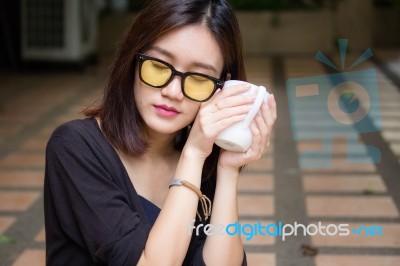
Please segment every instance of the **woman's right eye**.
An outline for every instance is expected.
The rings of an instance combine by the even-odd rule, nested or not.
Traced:
[[[169,67],[164,64],[161,63],[156,61],[151,61],[153,66],[157,68],[164,69],[168,69]]]

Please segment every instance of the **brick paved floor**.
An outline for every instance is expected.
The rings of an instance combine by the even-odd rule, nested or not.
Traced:
[[[371,68],[377,72],[383,130],[379,132],[359,135],[359,142],[377,146],[382,152],[382,163],[348,163],[345,154],[350,153],[358,158],[368,159],[370,154],[366,150],[346,142],[344,137],[333,138],[331,168],[304,168],[299,162],[300,154],[307,151],[322,149],[322,140],[295,141],[292,137],[285,84],[287,78],[292,78],[330,74],[329,70],[311,57],[285,57],[245,58],[250,81],[265,85],[272,93],[272,88],[278,103],[279,118],[274,131],[271,135],[271,148],[263,158],[247,167],[239,183],[239,202],[240,222],[253,224],[288,223],[318,224],[322,225],[348,223],[352,229],[364,226],[380,225],[383,229],[383,236],[368,236],[351,234],[347,236],[298,235],[289,237],[284,241],[279,237],[257,235],[250,240],[243,239],[248,256],[249,266],[273,265],[286,266],[293,265],[328,266],[351,265],[400,265],[400,83],[400,51],[378,51],[375,57],[379,59],[363,63],[357,70]],[[89,66],[84,73],[65,72],[10,74],[0,74],[0,234],[11,238],[14,242],[0,245],[0,266],[35,265],[45,265],[42,188],[44,164],[44,151],[47,140],[53,129],[62,122],[81,117],[78,111],[99,97],[104,80],[107,60],[103,60],[99,66]],[[304,134],[311,135],[329,130],[329,126],[316,118],[307,110],[300,110],[306,118],[301,124]],[[314,158],[322,163],[329,158]],[[339,62],[338,57],[332,56],[332,61]]]

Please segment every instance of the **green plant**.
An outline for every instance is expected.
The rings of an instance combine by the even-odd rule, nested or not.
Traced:
[[[0,235],[0,244],[9,244],[14,242],[15,241],[11,238],[3,235]]]

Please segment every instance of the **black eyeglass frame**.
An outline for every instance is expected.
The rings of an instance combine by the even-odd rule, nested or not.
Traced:
[[[139,77],[142,82],[152,87],[157,88],[163,88],[167,86],[172,80],[174,76],[179,76],[181,79],[181,88],[182,92],[185,97],[194,101],[200,102],[204,102],[210,99],[214,94],[216,90],[223,87],[225,81],[220,79],[215,78],[208,75],[196,72],[185,72],[185,73],[178,71],[169,63],[157,58],[141,53],[136,53],[136,59],[139,64]],[[151,60],[156,61],[169,67],[172,71],[170,78],[163,85],[157,86],[147,83],[142,77],[141,71],[143,63],[147,60]],[[186,94],[184,87],[185,79],[191,75],[195,75],[209,79],[213,82],[214,86],[213,90],[209,97],[203,100],[194,99]]]

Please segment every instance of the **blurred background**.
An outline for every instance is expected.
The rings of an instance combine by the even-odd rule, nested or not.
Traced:
[[[370,0],[364,1],[334,0],[230,0],[237,12],[241,25],[247,55],[286,53],[313,53],[317,50],[332,51],[335,47],[337,38],[351,38],[351,49],[399,47],[400,43],[399,0]],[[144,4],[146,0],[74,0],[68,1],[56,0],[2,1],[1,2],[1,39],[0,66],[4,69],[18,70],[28,61],[79,62],[91,56],[93,61],[97,55],[113,52],[116,43],[136,13]]]
[[[278,106],[278,119],[271,135],[271,145],[269,151],[263,158],[247,167],[239,183],[239,220],[244,223],[271,223],[336,224],[347,223],[353,228],[379,226],[383,227],[383,237],[367,231],[345,237],[298,234],[283,241],[278,237],[259,235],[244,243],[250,265],[311,265],[333,266],[354,265],[400,265],[400,0],[230,0],[239,18],[245,50],[245,61],[249,81],[266,86],[269,92],[274,93]],[[145,0],[0,0],[0,265],[45,265],[45,244],[42,192],[46,142],[54,128],[66,121],[84,117],[79,113],[83,108],[100,99],[107,75],[107,69],[118,42],[144,4]],[[359,78],[362,85],[372,89],[376,96],[369,96],[374,104],[374,112],[360,99],[356,107],[367,109],[365,119],[371,122],[372,129],[365,131],[353,121],[345,130],[318,114],[326,112],[329,102],[311,102],[309,106],[297,105],[291,96],[293,84],[319,82],[326,95],[338,84],[337,75],[342,79]],[[352,120],[351,102],[340,95],[331,101],[337,100],[343,113]],[[354,75],[367,70],[374,74],[365,78]],[[346,40],[346,49],[340,49],[338,39]],[[373,147],[380,153],[378,159],[369,147]],[[314,162],[313,168],[304,164],[304,160]],[[358,65],[351,66],[361,57]]]

